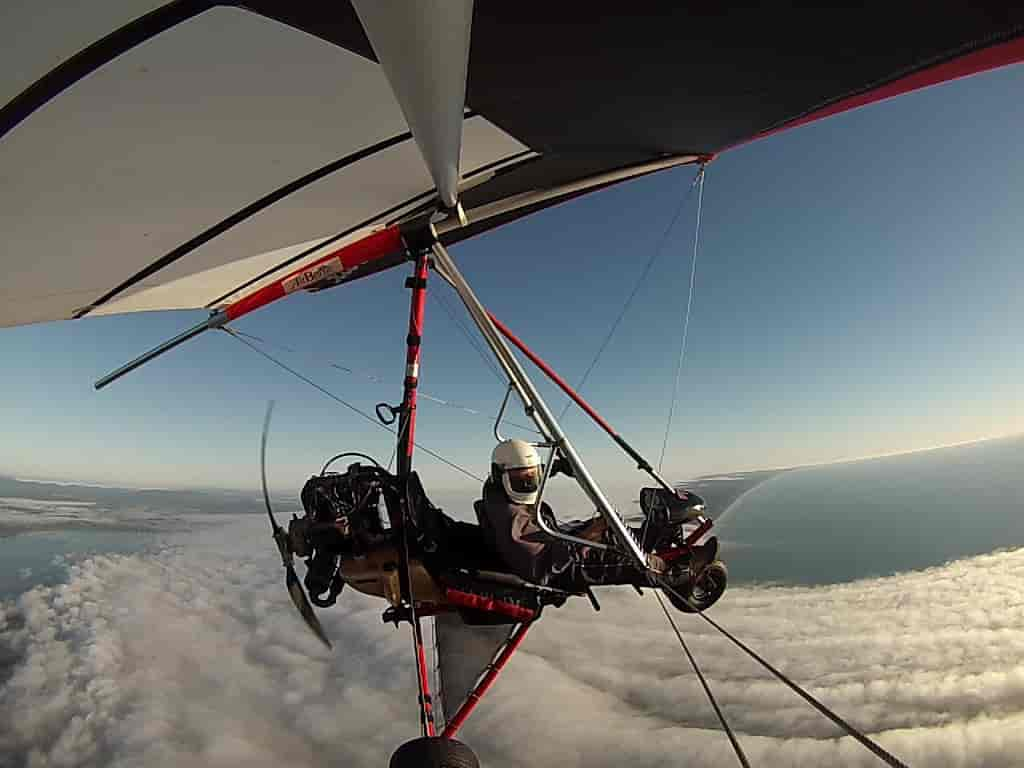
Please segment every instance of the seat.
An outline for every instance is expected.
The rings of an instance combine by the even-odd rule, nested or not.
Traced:
[[[563,592],[531,584],[508,572],[493,543],[493,533],[478,502],[474,506],[480,525],[453,519],[429,501],[418,475],[414,471],[409,477],[405,489],[410,518],[410,534],[419,551],[417,555],[443,591],[447,601],[457,609],[467,624],[506,624],[536,619],[544,605],[563,603],[566,596]]]
[[[474,502],[474,511],[481,530],[491,550],[496,556],[500,557],[497,545],[497,535],[486,512],[486,508],[482,499]],[[542,501],[541,506],[541,513],[550,524],[555,525],[555,520],[553,512],[548,504]],[[584,522],[583,527],[588,523]]]
[[[410,511],[412,536],[426,565],[436,572],[455,567],[476,570],[494,570],[500,568],[500,562],[479,526],[452,518],[430,502],[417,473],[411,471],[406,486],[407,505]]]
[[[479,522],[478,530],[481,532],[483,541],[489,554],[497,565],[490,569],[503,578],[512,580],[520,586],[528,588],[548,588],[543,584],[530,581],[515,573],[506,563],[500,552],[498,545],[498,536],[486,512],[485,502],[478,500],[474,504],[474,511]],[[547,515],[549,520],[553,520],[553,514],[550,508],[546,503],[542,503],[541,514]]]
[[[445,525],[443,512],[430,502],[417,472],[413,471],[409,475],[406,482],[405,493],[412,537],[428,552],[435,551],[440,544],[443,537]]]

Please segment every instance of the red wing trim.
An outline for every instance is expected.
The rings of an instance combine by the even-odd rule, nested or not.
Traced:
[[[298,290],[316,290],[344,277],[348,273],[366,263],[399,251],[403,246],[398,227],[392,226],[369,235],[334,251],[261,288],[224,308],[227,321],[232,321]]]
[[[862,93],[841,100],[730,146],[726,151],[772,135],[841,113],[920,89],[1009,65],[1024,62],[1024,35],[1009,41],[982,49],[918,71]]]

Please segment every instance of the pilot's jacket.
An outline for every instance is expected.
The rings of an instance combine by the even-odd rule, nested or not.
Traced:
[[[546,585],[552,576],[562,573],[572,564],[572,556],[568,546],[550,536],[539,527],[530,506],[515,503],[508,499],[503,490],[488,480],[483,487],[483,509],[486,519],[480,521],[488,533],[493,547],[511,572],[530,582]]]

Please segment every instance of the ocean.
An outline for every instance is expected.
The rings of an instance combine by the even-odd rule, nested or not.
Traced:
[[[66,580],[68,563],[104,553],[138,553],[153,545],[152,533],[148,531],[59,529],[50,531],[35,531],[0,538],[0,600],[11,600],[26,590],[38,586],[54,586]]]
[[[811,585],[835,583],[922,569],[965,557],[1024,545],[1024,438],[1018,437],[836,465],[793,470],[770,477],[725,510],[716,528],[733,583],[768,582]]]

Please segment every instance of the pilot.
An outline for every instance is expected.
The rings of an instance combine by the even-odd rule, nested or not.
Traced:
[[[582,579],[587,583],[621,583],[626,568],[636,575],[636,569],[630,568],[617,553],[576,545],[553,538],[538,525],[534,509],[539,494],[542,469],[540,458],[533,445],[523,440],[509,439],[499,443],[493,451],[490,474],[483,487],[483,527],[489,530],[493,545],[507,568],[525,580],[540,584],[554,584]],[[571,532],[575,537],[596,542],[608,541],[607,521],[602,517],[597,518]],[[552,468],[552,475],[559,472],[572,476],[571,466],[563,459],[558,459]],[[659,557],[651,556],[653,568],[661,571],[665,566]],[[593,567],[573,567],[584,564],[597,567],[597,572],[604,572],[595,578]],[[601,565],[610,557],[618,562]]]

